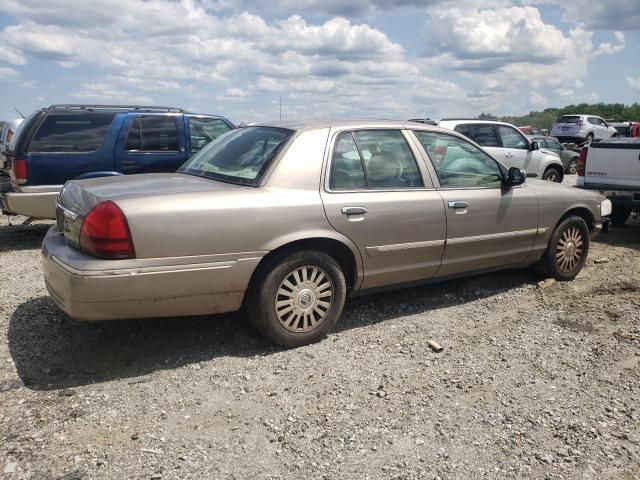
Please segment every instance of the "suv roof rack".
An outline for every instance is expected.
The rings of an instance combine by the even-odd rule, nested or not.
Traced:
[[[174,107],[160,106],[125,105],[114,105],[92,104],[55,104],[50,106],[47,110],[123,110],[138,111],[161,112],[188,113],[183,109]]]

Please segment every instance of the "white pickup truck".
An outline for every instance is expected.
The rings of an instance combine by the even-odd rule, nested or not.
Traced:
[[[632,212],[640,213],[640,138],[620,138],[593,143],[582,149],[578,161],[578,177],[576,186],[580,188],[599,191],[609,198],[614,206],[611,216],[611,223],[615,226],[623,225],[627,220]]]

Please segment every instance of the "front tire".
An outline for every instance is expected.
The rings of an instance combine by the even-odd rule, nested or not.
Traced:
[[[562,174],[559,170],[561,169],[551,166],[544,171],[542,178],[544,180],[553,182],[557,183],[561,183],[562,181]]]
[[[588,143],[592,143],[594,139],[594,135],[593,133],[589,133],[586,137],[585,142]]]
[[[578,216],[568,216],[555,229],[552,234],[546,251],[535,266],[538,273],[546,278],[552,277],[560,281],[572,280],[580,271],[584,265],[588,254],[590,243],[589,229],[584,219]]]
[[[577,157],[571,159],[567,167],[567,169],[566,173],[569,174],[575,174],[577,173],[578,165],[578,161]]]
[[[305,250],[275,257],[262,268],[249,291],[246,305],[249,316],[256,329],[264,336],[273,342],[285,347],[296,347],[320,341],[333,328],[341,315],[346,297],[346,282],[343,272],[335,259],[323,252],[308,250]]]

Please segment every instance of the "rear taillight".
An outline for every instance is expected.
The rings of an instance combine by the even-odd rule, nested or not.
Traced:
[[[135,252],[128,224],[125,216],[121,209],[112,201],[104,201],[94,207],[85,218],[82,224],[79,243],[82,251],[100,258],[117,259],[135,258]]]
[[[12,163],[12,167],[17,184],[23,184],[27,182],[28,178],[28,168],[26,159],[13,158]]]
[[[582,127],[583,125],[583,121],[579,121],[576,123],[577,127]]]
[[[580,151],[577,164],[577,175],[580,176],[585,176],[586,162],[588,149],[587,147],[583,147]]]

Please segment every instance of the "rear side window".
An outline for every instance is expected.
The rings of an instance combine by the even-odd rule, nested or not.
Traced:
[[[125,147],[129,151],[178,151],[178,139],[176,119],[174,116],[148,115],[150,116],[140,116],[136,118],[129,131]]]
[[[227,123],[220,119],[210,118],[204,118],[190,117],[189,122],[190,136],[191,152],[195,152],[200,150],[206,145],[231,129],[231,128]]]
[[[397,130],[363,130],[343,133],[338,137],[334,150],[331,169],[330,183],[331,189],[342,190],[366,188],[371,189],[391,189],[418,188],[424,186],[416,161],[401,131]]]
[[[90,152],[96,151],[100,147],[115,116],[115,113],[86,113],[80,114],[48,115],[32,137],[27,150],[29,152],[54,153],[67,153]]]

